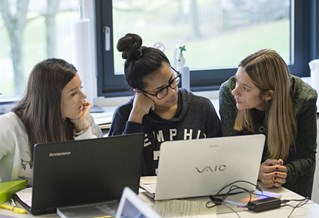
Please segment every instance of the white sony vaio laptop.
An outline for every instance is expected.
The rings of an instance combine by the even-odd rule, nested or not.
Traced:
[[[252,184],[256,184],[265,141],[265,136],[261,134],[256,135],[234,136],[193,140],[175,141],[167,141],[162,143],[160,151],[160,157],[156,184],[151,184],[150,179],[146,182],[142,179],[139,185],[146,190],[148,194],[154,195],[154,200],[159,200],[194,197],[206,196],[225,193],[228,189],[218,192],[224,187],[231,183],[242,180],[252,183],[241,182],[236,184],[241,187],[250,190],[256,190]]]

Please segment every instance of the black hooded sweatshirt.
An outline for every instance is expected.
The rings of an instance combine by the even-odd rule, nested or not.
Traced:
[[[145,132],[144,141],[144,145],[143,176],[149,176],[156,175],[156,170],[158,165],[160,145],[163,141],[182,140],[187,140],[203,138],[216,137],[221,136],[221,127],[220,120],[211,101],[205,97],[197,96],[184,89],[179,89],[178,108],[176,115],[172,119],[168,120],[163,119],[154,112],[152,111],[143,118],[142,124],[128,121],[129,116],[133,105],[133,98],[128,102],[118,107],[115,111],[109,133],[109,136],[116,135],[136,133],[141,132]]]

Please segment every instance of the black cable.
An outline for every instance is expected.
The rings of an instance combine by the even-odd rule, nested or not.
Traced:
[[[210,195],[209,197],[214,204],[220,205],[229,195],[238,194],[238,192],[234,193],[231,193],[235,190],[237,190],[239,189],[244,191],[248,193],[250,193],[250,200],[251,198],[251,194],[254,192],[238,186],[233,184],[240,183],[247,183],[255,187],[256,187],[256,189],[262,192],[262,189],[256,184],[252,183],[248,181],[242,180],[237,180],[223,187],[218,191],[216,195]],[[219,194],[227,188],[229,188],[227,192],[223,194]]]
[[[292,210],[288,216],[288,218],[290,218],[296,208],[298,208],[308,203],[309,199],[308,196],[307,198],[299,199],[285,199],[281,201],[282,205],[281,207],[285,206],[292,207]],[[293,202],[291,201],[295,201],[300,202],[296,205],[291,205],[287,203],[289,202]]]
[[[240,218],[240,216],[237,211],[236,211],[232,208],[225,204],[221,204],[231,210],[233,212]]]
[[[254,194],[254,191],[251,191],[245,188],[240,187],[236,185],[232,185],[227,193],[227,194],[224,200],[229,196],[232,194],[238,194],[238,192],[232,193],[231,192],[235,190],[238,190],[239,189],[244,191],[249,194],[249,200],[250,202],[252,198],[252,194]]]
[[[210,195],[209,197],[210,199],[211,200],[206,203],[206,207],[208,208],[212,208],[218,206],[218,205],[222,205],[226,207],[233,212],[239,217],[240,217],[238,213],[232,208],[224,203],[225,199],[229,196],[234,195],[240,193],[238,190],[245,191],[243,192],[249,193],[250,198],[249,199],[250,202],[252,198],[252,194],[255,192],[234,184],[239,183],[247,183],[253,186],[257,189],[262,192],[262,189],[256,184],[252,183],[248,181],[242,180],[237,180],[223,187],[218,191],[216,195]],[[219,194],[226,189],[227,188],[228,188],[227,192],[223,194]],[[235,194],[234,192],[235,190]]]
[[[254,191],[250,191],[246,189],[235,185],[231,185],[229,188],[229,189],[225,194],[215,195],[210,195],[209,197],[214,204],[221,205],[228,196],[235,195],[239,193],[240,192],[231,193],[234,191],[239,190],[237,189],[242,190],[250,194],[250,198],[250,200],[252,196],[251,195],[253,192]]]
[[[259,184],[255,184],[251,182],[243,180],[239,180],[235,181],[223,187],[218,191],[216,195],[220,195],[221,192],[228,187],[234,184],[242,182],[243,183],[247,183],[255,187],[256,187],[256,189],[262,192],[264,190],[260,189],[262,188],[257,185]]]
[[[212,208],[219,205],[222,205],[226,207],[232,211],[239,217],[240,217],[238,213],[232,208],[225,204],[224,203],[228,196],[234,195],[239,193],[241,193],[237,191],[239,190],[243,191],[250,194],[249,203],[252,199],[252,195],[267,197],[271,197],[264,194],[263,195],[263,190],[256,184],[243,180],[237,180],[223,187],[218,191],[216,195],[211,195],[209,196],[210,200],[206,203],[206,207],[208,208]],[[300,207],[308,203],[309,199],[308,198],[304,198],[302,199],[287,199],[281,200],[281,207],[286,206],[292,207],[293,208],[288,217],[289,218],[290,218],[295,209]],[[236,184],[237,183],[247,183],[251,185],[257,187],[255,188],[261,192],[261,194],[255,192],[239,186],[234,184]],[[293,201],[298,201],[300,202],[296,205],[291,205],[287,203]],[[227,188],[228,188],[227,192],[220,194]],[[248,208],[246,203],[246,208]],[[235,193],[233,192],[236,191]]]

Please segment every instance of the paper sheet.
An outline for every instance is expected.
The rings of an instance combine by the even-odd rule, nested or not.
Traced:
[[[144,176],[140,178],[140,183],[147,184],[156,184],[157,178],[156,176]]]
[[[208,208],[206,207],[206,203],[210,200],[207,198],[194,198],[190,199],[174,200],[159,201],[155,201],[154,208],[162,217],[171,217],[169,218],[178,217],[187,217],[192,218],[199,217],[203,218],[207,217],[212,218],[216,217],[216,207]]]
[[[25,189],[24,189],[16,193],[16,194],[20,199],[21,200],[27,205],[30,207],[31,207],[32,203],[32,187],[30,187]]]

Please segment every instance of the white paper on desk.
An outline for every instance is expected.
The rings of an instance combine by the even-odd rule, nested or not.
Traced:
[[[157,176],[144,176],[140,178],[140,183],[145,184],[156,184],[157,178]]]
[[[31,207],[32,203],[32,187],[28,187],[30,188],[26,188],[21,190],[17,192],[16,193],[16,194],[20,199],[22,201],[28,206]]]
[[[140,187],[146,191],[147,192],[151,194],[155,194],[156,192],[156,184],[145,184],[141,183],[140,186]],[[153,195],[152,197],[154,198]]]
[[[112,120],[112,116],[105,113],[91,113],[92,117],[93,117],[95,122],[97,125],[106,124],[111,124]]]
[[[188,199],[172,200],[159,201],[155,201],[154,206],[155,211],[159,213],[161,217],[171,217],[169,218],[178,217],[182,217],[193,218],[197,217],[206,218],[214,218],[217,216],[216,213],[216,207],[208,208],[207,209],[206,204],[209,200],[209,198],[204,197],[206,198],[192,198]]]
[[[156,192],[156,185],[157,177],[155,176],[145,176],[140,178],[140,187],[141,187],[148,192],[152,194],[155,194]]]

